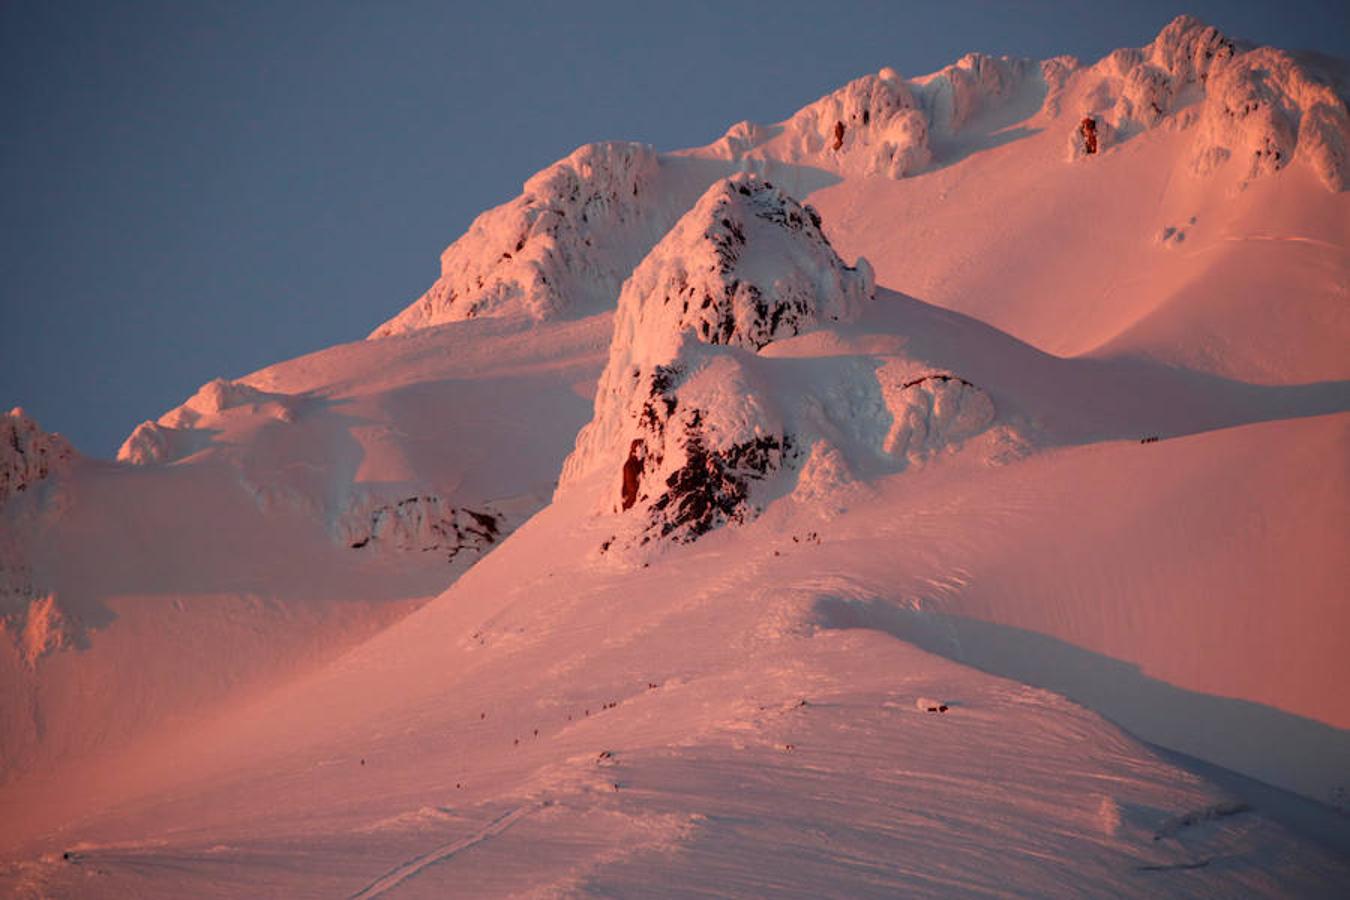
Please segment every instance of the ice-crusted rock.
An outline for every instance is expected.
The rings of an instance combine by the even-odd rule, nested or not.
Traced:
[[[672,210],[653,190],[662,163],[649,145],[621,142],[588,144],[529,179],[520,197],[478,216],[467,233],[450,245],[441,256],[441,277],[419,300],[371,333],[373,339],[442,323],[480,316],[522,314],[541,320],[596,303],[612,304],[622,282],[642,256],[684,210]]]
[[[952,137],[982,113],[1005,101],[1028,80],[1042,77],[1037,62],[973,53],[929,76],[905,81],[891,67],[855,80],[798,111],[781,125],[771,128],[743,121],[732,127],[714,147],[717,152],[747,165],[767,161],[805,165],[847,176],[870,175],[899,178],[923,171],[934,159],[933,139]]]
[[[946,372],[932,373],[916,377],[904,377],[901,367],[882,365],[877,374],[883,397],[892,421],[883,442],[883,451],[897,458],[918,460],[977,435],[992,426],[995,413],[992,401],[982,389],[963,378]]]
[[[43,431],[36,422],[17,406],[8,412],[0,422],[0,505],[16,494],[27,490],[37,483],[63,470],[75,454],[73,448],[61,435]]]
[[[748,363],[768,343],[801,333],[823,322],[852,320],[875,292],[871,270],[864,259],[853,269],[841,261],[821,231],[819,215],[767,182],[745,174],[715,183],[638,267],[621,294],[609,362],[600,380],[594,419],[583,430],[563,471],[562,490],[598,472],[613,476],[600,505],[607,511],[624,513],[632,528],[623,541],[640,544],[659,538],[686,542],[725,522],[741,520],[751,513],[750,485],[778,471],[795,453],[796,441],[773,390]]]
[[[1096,119],[1102,149],[1171,120],[1182,126],[1196,125],[1192,154],[1194,171],[1207,174],[1232,159],[1244,180],[1271,174],[1302,158],[1331,190],[1343,190],[1347,183],[1346,147],[1350,144],[1350,126],[1345,101],[1331,82],[1284,51],[1268,47],[1246,48],[1189,15],[1170,22],[1147,47],[1118,49],[1082,74],[1082,115]],[[1087,155],[1077,133],[1070,138],[1070,152],[1074,157]]]
[[[437,495],[418,495],[391,502],[372,496],[364,496],[352,502],[338,523],[339,540],[355,550],[364,548],[424,552],[437,551],[446,554],[447,560],[453,560],[463,551],[482,553],[501,538],[505,522],[500,513],[486,508],[478,510],[455,506]]]

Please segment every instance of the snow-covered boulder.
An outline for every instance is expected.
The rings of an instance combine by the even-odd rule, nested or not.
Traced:
[[[36,422],[17,406],[8,412],[0,421],[0,504],[37,483],[63,470],[74,456],[74,451],[68,441],[60,435],[43,431]]]
[[[374,339],[446,322],[477,317],[522,314],[541,320],[600,303],[611,306],[626,275],[684,209],[673,210],[654,187],[662,163],[649,145],[621,142],[587,144],[528,180],[520,197],[480,215],[466,233],[447,248],[441,258],[441,277],[419,300],[371,333]]]
[[[821,231],[819,215],[767,182],[745,174],[715,183],[638,267],[621,294],[608,365],[600,380],[594,419],[583,430],[564,468],[561,490],[601,472],[607,483],[599,506],[608,513],[623,513],[629,532],[623,540],[641,544],[657,537],[686,542],[724,522],[741,520],[750,513],[750,485],[781,469],[796,451],[797,441],[790,426],[792,401],[754,365],[755,353],[774,341],[798,335],[822,323],[852,320],[875,292],[871,269],[863,259],[854,268],[843,264]]]

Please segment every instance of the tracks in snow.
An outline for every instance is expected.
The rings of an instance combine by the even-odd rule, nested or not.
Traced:
[[[435,848],[392,869],[358,892],[352,895],[351,900],[366,900],[380,896],[421,872],[425,868],[448,859],[456,854],[505,831],[522,818],[542,807],[547,803],[538,803],[520,806],[501,815],[471,835]]]

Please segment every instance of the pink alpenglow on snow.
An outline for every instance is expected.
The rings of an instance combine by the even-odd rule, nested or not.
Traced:
[[[1346,84],[1344,62],[1244,43],[1182,16],[1147,44],[1089,62],[968,55],[928,76],[863,75],[774,124],[737,123],[710,145],[668,152],[619,140],[586,145],[525,181],[522,195],[482,214],[444,251],[439,280],[369,336],[180,393],[185,403],[133,429],[114,462],[84,457],[16,409],[0,423],[0,891],[20,897],[671,895],[748,896],[1337,896],[1350,876],[1350,356]]]

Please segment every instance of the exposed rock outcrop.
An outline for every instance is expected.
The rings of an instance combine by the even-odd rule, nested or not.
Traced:
[[[502,538],[505,524],[501,514],[490,509],[474,509],[454,506],[436,495],[421,495],[390,502],[367,496],[353,502],[338,522],[339,541],[354,549],[376,549],[407,552],[442,552],[450,562],[465,551],[481,554]]]
[[[73,447],[60,435],[43,431],[36,422],[17,406],[0,419],[0,505],[16,494],[26,491],[37,483],[62,471],[74,456]]]

